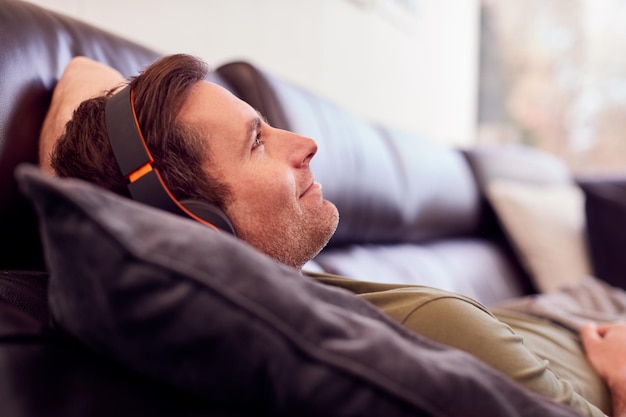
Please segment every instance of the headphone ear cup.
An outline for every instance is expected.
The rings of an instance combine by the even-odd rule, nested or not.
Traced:
[[[230,220],[220,208],[213,204],[203,200],[187,199],[179,201],[179,203],[193,214],[218,228],[218,229],[236,236],[235,230]]]

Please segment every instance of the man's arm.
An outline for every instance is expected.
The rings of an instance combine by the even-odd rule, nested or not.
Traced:
[[[613,416],[620,417],[626,417],[626,323],[621,322],[597,326],[595,323],[589,323],[581,329],[581,336],[587,357],[592,365],[596,370],[605,380],[611,391],[613,406]]]
[[[49,109],[44,120],[40,134],[39,151],[39,159],[41,168],[46,172],[53,173],[50,164],[50,156],[52,149],[63,132],[66,124],[70,119],[75,109],[85,100],[102,94],[108,90],[122,85],[125,80],[121,73],[106,65],[86,57],[79,56],[71,59],[54,89]]]
[[[515,380],[526,388],[577,410],[581,415],[598,417],[606,415],[576,391],[573,383],[557,374],[552,370],[548,361],[540,358],[529,348],[528,341],[509,326],[492,315],[483,307],[466,299],[458,297],[446,297],[424,305],[406,318],[403,324],[409,328],[436,341],[466,351]]]
[[[326,284],[342,287],[362,296],[409,329],[434,341],[466,351],[503,373],[509,376],[530,390],[574,408],[583,415],[596,417],[605,416],[602,411],[578,394],[570,382],[560,378],[549,369],[548,362],[540,359],[528,348],[521,336],[516,334],[508,325],[498,319],[482,305],[466,297],[430,288],[401,285],[370,283],[321,274],[308,274],[317,280]],[[582,360],[585,353],[580,352]]]

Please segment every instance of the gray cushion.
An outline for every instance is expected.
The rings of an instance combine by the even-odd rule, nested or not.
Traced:
[[[357,296],[315,282],[261,254],[232,237],[215,232],[199,224],[121,198],[80,181],[54,179],[29,166],[21,166],[18,175],[22,189],[33,201],[39,214],[46,259],[50,272],[49,295],[51,312],[59,325],[93,350],[140,373],[211,402],[234,407],[245,404],[260,412],[277,415],[336,416],[388,416],[445,415],[457,416],[574,415],[571,410],[528,393],[460,351],[442,347],[407,332]]]

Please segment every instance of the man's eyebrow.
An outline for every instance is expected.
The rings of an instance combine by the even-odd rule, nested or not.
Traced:
[[[254,139],[255,135],[254,133],[258,130],[261,124],[261,118],[259,114],[259,117],[256,117],[250,120],[247,124],[247,137],[250,139]]]
[[[269,125],[268,121],[267,120],[263,114],[257,110],[255,110],[257,114],[257,117],[250,120],[247,125],[247,130],[248,138],[252,138],[253,140],[253,133],[259,129],[262,123],[263,122]]]
[[[250,144],[256,139],[256,133],[260,127],[263,122],[269,124],[264,116],[257,110],[255,110],[258,116],[251,119],[247,122],[246,130],[247,138],[248,139],[244,142],[247,150]]]
[[[268,120],[260,111],[255,109],[256,112],[259,117],[264,123],[269,125],[269,121]]]
[[[246,122],[245,131],[245,135],[246,133],[245,139],[241,143],[241,150],[245,156],[248,153],[252,145],[256,138],[258,130],[262,124],[260,113],[258,117],[254,117],[250,119]]]

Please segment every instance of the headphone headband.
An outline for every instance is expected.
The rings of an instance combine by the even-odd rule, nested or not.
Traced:
[[[234,235],[235,231],[228,217],[216,206],[208,202],[197,200],[191,200],[179,202],[172,194],[166,185],[157,169],[151,165],[154,161],[141,131],[134,107],[134,91],[128,85],[108,99],[105,110],[105,120],[108,138],[121,173],[129,181],[128,188],[133,199],[148,205],[162,209],[181,216],[191,218],[215,229],[226,231]]]

